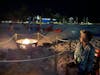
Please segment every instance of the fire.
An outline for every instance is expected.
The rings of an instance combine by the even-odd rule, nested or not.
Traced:
[[[30,44],[30,40],[28,39],[26,39],[22,41],[22,44],[26,44],[26,45]]]
[[[26,39],[20,39],[16,41],[16,43],[21,44],[22,44],[26,45],[31,44],[39,42],[35,39],[30,39],[24,38]]]

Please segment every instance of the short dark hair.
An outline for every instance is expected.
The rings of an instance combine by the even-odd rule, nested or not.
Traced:
[[[88,40],[88,41],[92,41],[91,40],[93,37],[92,33],[89,31],[85,30],[81,30],[80,33],[81,35],[82,33],[86,34],[86,36]]]

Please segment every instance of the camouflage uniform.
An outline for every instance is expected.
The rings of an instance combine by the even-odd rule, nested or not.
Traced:
[[[75,58],[77,65],[78,63],[79,72],[82,72],[80,73],[88,71],[86,72],[88,72],[92,71],[93,65],[93,63],[94,59],[93,61],[94,57],[94,50],[93,46],[89,43],[83,48],[82,44],[83,43],[79,42],[76,47],[76,49],[74,55],[74,60]],[[83,73],[83,75],[84,75],[84,74]]]

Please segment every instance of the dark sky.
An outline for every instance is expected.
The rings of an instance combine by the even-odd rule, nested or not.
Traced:
[[[72,16],[96,16],[96,17],[100,16],[99,8],[100,6],[98,2],[92,2],[92,0],[91,1],[87,0],[0,0],[0,15],[8,13],[10,10],[10,12],[16,10],[20,9],[23,5],[24,6],[27,7],[28,11],[32,13],[38,13],[36,14],[41,13],[43,13],[45,10],[52,9],[53,12],[55,12],[59,13],[63,15]]]

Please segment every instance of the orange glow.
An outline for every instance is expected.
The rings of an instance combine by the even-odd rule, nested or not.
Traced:
[[[37,43],[37,40],[35,39],[30,39],[24,38],[26,39],[20,39],[16,41],[16,43],[21,44],[27,45],[30,44]]]
[[[100,50],[98,49],[95,50],[96,53],[100,53]]]

